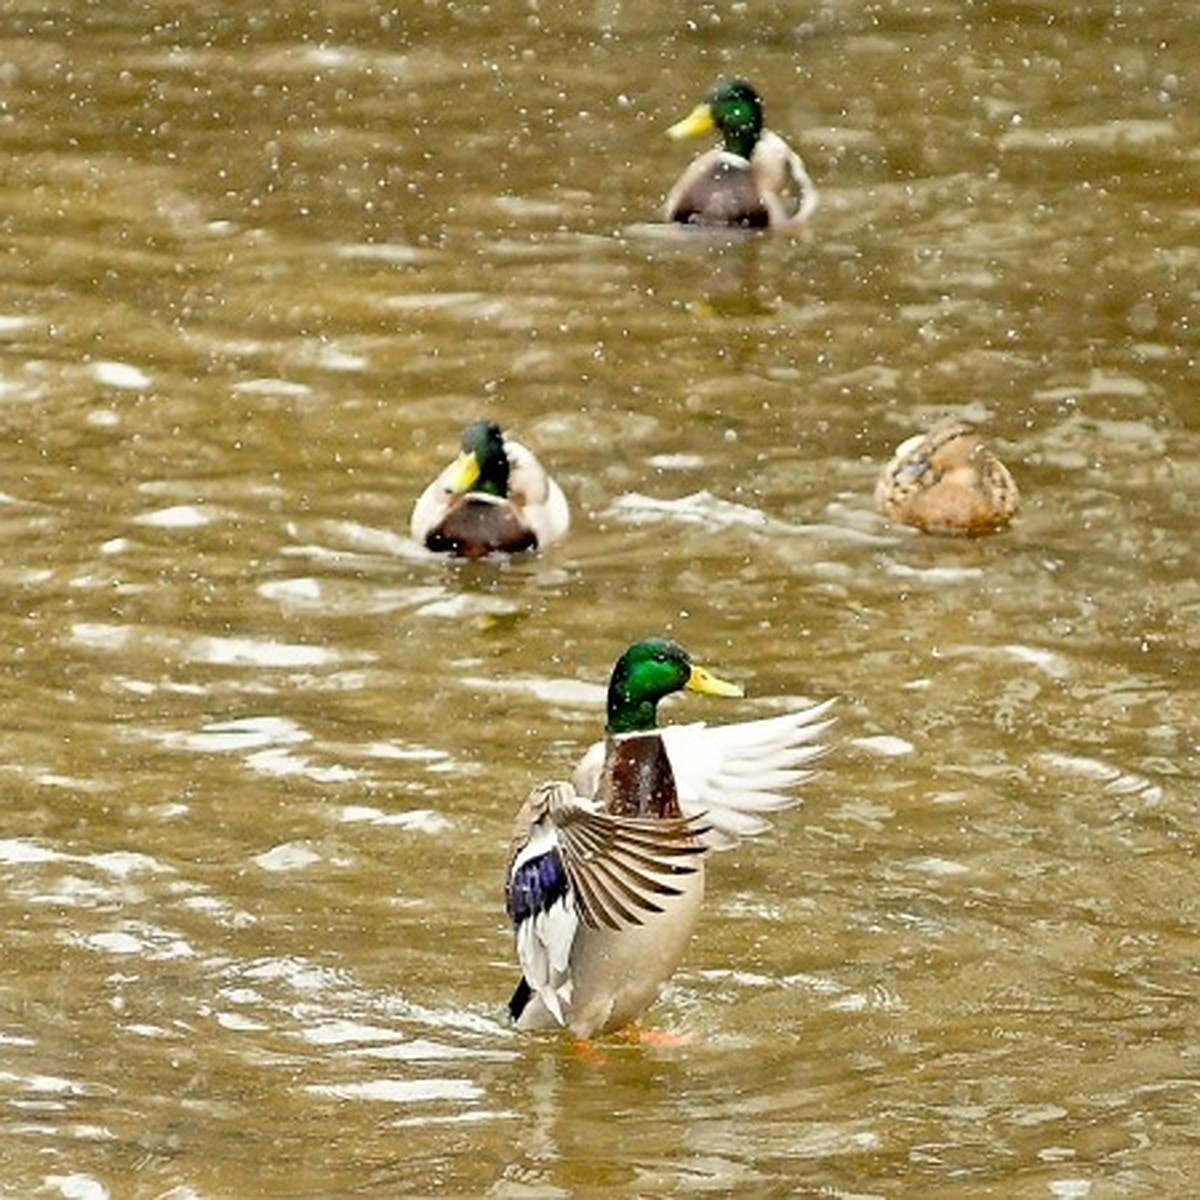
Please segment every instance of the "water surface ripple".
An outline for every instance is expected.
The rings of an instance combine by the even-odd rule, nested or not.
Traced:
[[[8,814],[0,828],[0,1192],[66,1197],[685,1195],[1112,1197],[1191,1196],[1197,1174],[1200,695],[1197,142],[1194,21],[1186,4],[884,3],[665,6],[566,3],[115,6],[16,4],[0,14],[1,407],[7,452],[0,492],[0,772]],[[706,923],[650,1024],[692,1035],[678,1048],[607,1044],[594,1054],[510,1031],[501,1008],[515,978],[499,880],[512,814],[533,781],[564,772],[599,731],[607,669],[629,640],[667,631],[748,690],[744,702],[689,697],[668,706],[672,719],[745,720],[799,700],[840,696],[839,745],[797,812],[713,867]],[[816,177],[824,201],[804,239],[692,236],[655,224],[661,197],[689,153],[662,135],[719,74],[748,74]],[[406,539],[411,499],[453,451],[462,423],[495,414],[552,465],[575,511],[571,538],[539,560],[468,564],[437,562]],[[897,443],[948,413],[982,423],[1025,497],[1014,527],[985,541],[937,540],[885,525],[870,508],[875,474]]]

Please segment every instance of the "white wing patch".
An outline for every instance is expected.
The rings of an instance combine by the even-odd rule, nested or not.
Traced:
[[[558,832],[546,812],[531,828],[529,840],[512,862],[510,881],[526,866],[554,855],[563,874],[561,894],[548,906],[526,916],[517,923],[515,931],[516,950],[523,976],[533,992],[560,1024],[565,1024],[564,1005],[569,1005],[572,991],[569,969],[570,956],[580,923],[573,890],[566,886],[565,868],[561,867]]]
[[[572,982],[569,970],[570,956],[579,927],[579,921],[572,894],[568,892],[546,911],[537,914],[521,923],[516,932],[516,950],[522,972],[531,989],[559,1024],[566,1025],[564,1006],[569,1006],[572,993]]]

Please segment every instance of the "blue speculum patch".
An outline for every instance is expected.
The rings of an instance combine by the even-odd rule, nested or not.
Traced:
[[[549,909],[554,903],[565,895],[568,889],[568,879],[558,850],[551,850],[546,853],[524,863],[514,871],[508,890],[507,904],[509,913],[515,927],[531,916]]]

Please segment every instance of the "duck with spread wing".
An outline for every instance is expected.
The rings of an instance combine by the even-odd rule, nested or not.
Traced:
[[[829,729],[831,700],[772,717],[727,725],[657,725],[657,704],[682,688],[728,698],[743,692],[692,661],[686,650],[670,640],[653,638],[630,645],[614,666],[608,690],[606,738],[585,753],[571,779],[536,786],[518,815],[509,853],[506,894],[522,976],[508,1007],[518,1029],[527,1030],[567,1027],[578,1039],[613,1032],[637,1020],[654,1001],[680,962],[699,919],[708,851],[731,847],[769,828],[765,815],[796,804],[789,790],[812,776],[808,765],[826,750],[820,740]]]

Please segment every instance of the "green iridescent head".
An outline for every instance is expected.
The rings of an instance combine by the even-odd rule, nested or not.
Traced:
[[[693,662],[684,647],[667,639],[653,638],[632,644],[618,660],[611,675],[607,701],[607,729],[610,734],[652,730],[656,727],[657,703],[671,693],[685,689],[720,696],[740,696],[744,693],[739,686],[725,681]]]
[[[479,420],[465,427],[461,439],[461,452],[455,464],[455,470],[449,489],[456,494],[471,492],[481,492],[501,497],[507,497],[510,467],[500,426],[493,421]]]
[[[753,87],[742,79],[719,82],[709,91],[704,102],[696,107],[690,115],[668,129],[668,135],[676,139],[700,136],[717,131],[721,134],[725,150],[749,160],[764,126],[763,106],[761,99]]]

